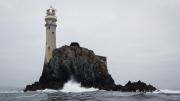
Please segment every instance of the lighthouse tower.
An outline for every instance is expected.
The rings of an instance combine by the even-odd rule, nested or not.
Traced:
[[[45,57],[45,64],[47,64],[52,57],[52,53],[53,51],[56,47],[56,27],[57,27],[56,23],[57,19],[55,15],[55,11],[51,6],[48,10],[47,8],[47,14],[46,12],[47,16],[45,17],[46,25],[45,23],[46,31],[46,42]]]

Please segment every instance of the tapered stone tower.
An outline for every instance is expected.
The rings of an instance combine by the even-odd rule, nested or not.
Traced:
[[[56,30],[57,24],[56,26],[57,17],[55,15],[55,11],[51,6],[48,10],[47,8],[47,14],[46,12],[47,16],[45,17],[46,25],[45,23],[46,31],[46,44],[45,55],[45,59],[44,63],[47,64],[52,57],[52,53],[53,51],[56,47]]]

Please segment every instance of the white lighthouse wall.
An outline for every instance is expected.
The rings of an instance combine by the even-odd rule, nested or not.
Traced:
[[[56,47],[56,27],[54,26],[49,26],[51,25],[47,26],[46,27],[46,54],[45,59],[47,60],[45,60],[48,64],[49,61],[52,57],[52,53],[53,51]]]

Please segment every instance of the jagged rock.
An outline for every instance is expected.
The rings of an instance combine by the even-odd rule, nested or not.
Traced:
[[[137,82],[133,82],[132,84],[130,80],[122,89],[122,91],[130,91],[137,92],[135,91],[143,92],[147,92],[147,91],[151,92],[155,90],[156,90],[156,88],[150,85],[146,85],[146,83],[142,82],[140,80]]]

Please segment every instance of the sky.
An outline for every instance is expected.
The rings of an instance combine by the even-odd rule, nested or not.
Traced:
[[[125,85],[129,80],[133,82],[141,81],[154,86],[160,89],[180,89],[180,32],[180,0],[0,0],[0,13],[1,11],[0,20],[0,86],[7,86],[24,87],[27,85],[39,80],[42,72],[45,54],[45,45],[46,33],[45,22],[46,10],[52,5],[56,10],[57,21],[56,36],[56,40],[57,48],[66,45],[70,45],[71,42],[78,42],[82,46],[94,51],[96,55],[107,56],[107,64],[108,70],[117,85],[118,84]]]

